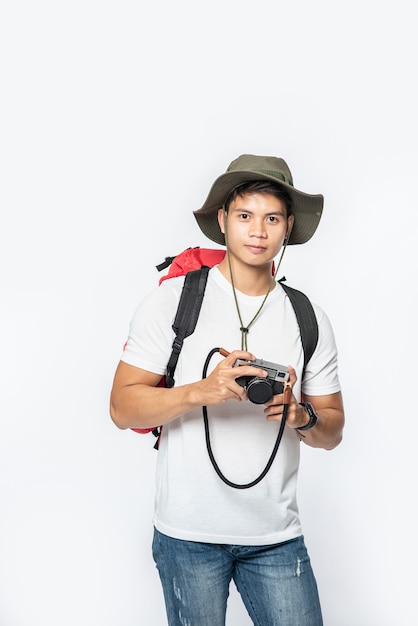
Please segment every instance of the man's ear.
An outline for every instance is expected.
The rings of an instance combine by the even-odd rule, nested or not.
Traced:
[[[223,234],[225,234],[224,221],[224,212],[223,208],[219,208],[221,209],[218,209],[218,221],[220,229]]]
[[[290,237],[294,223],[294,217],[295,216],[291,215],[287,218],[287,230],[285,239],[288,241]]]

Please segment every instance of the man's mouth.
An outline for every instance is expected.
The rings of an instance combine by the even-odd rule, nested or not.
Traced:
[[[251,252],[255,254],[260,254],[264,252],[265,252],[266,248],[262,246],[248,245],[244,246]]]

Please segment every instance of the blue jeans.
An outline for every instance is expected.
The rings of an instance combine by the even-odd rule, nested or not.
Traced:
[[[323,626],[317,586],[307,551],[302,537],[278,544],[261,546],[222,545],[185,541],[168,537],[154,530],[153,554],[162,583],[169,626],[224,626],[230,581],[233,579],[249,614],[255,626]]]

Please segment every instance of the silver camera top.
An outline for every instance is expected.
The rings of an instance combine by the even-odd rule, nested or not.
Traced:
[[[267,361],[263,359],[245,360],[247,359],[237,359],[233,366],[249,365],[260,368],[266,371],[269,379],[276,381],[281,381],[281,382],[289,380],[289,373],[287,367],[276,363]]]

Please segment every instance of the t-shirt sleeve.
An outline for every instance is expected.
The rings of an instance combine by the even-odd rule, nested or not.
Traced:
[[[334,333],[328,317],[320,307],[314,305],[315,313],[317,317],[319,334],[317,347],[306,368],[302,383],[302,393],[314,396],[333,394],[341,390],[338,374],[338,353]]]
[[[159,375],[165,375],[167,362],[171,353],[174,336],[172,326],[178,303],[182,279],[173,279],[164,282],[147,296],[136,309],[131,322],[128,337],[121,358],[123,362]]]

